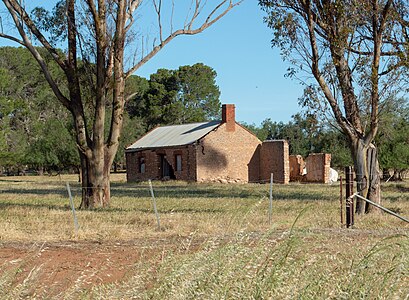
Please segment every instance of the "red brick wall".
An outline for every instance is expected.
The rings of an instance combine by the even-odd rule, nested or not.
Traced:
[[[312,182],[329,183],[329,175],[331,159],[331,154],[326,154],[320,153],[318,154],[311,154],[307,157],[306,161],[306,165],[307,173],[305,176],[307,182]]]
[[[303,170],[305,166],[305,164],[304,160],[301,155],[290,155],[289,159],[290,169],[290,181],[302,181],[304,180],[303,175]]]
[[[155,152],[151,150],[143,150],[145,151],[131,152],[127,152],[126,155],[127,177],[127,182],[132,182],[141,180],[156,179],[159,174],[158,167],[160,164],[159,158]],[[145,157],[145,173],[139,173],[139,161],[140,157]]]
[[[273,173],[274,182],[279,183],[288,184],[290,175],[289,158],[289,151],[288,142],[284,140],[275,140],[271,141],[264,141],[261,146],[260,157],[260,181],[270,181],[271,173]]]
[[[235,130],[232,132],[227,123],[223,123],[217,128],[199,141],[199,145],[197,145],[197,181],[224,182],[245,182],[258,181],[259,177],[259,146],[261,142],[257,137],[239,125],[235,123]]]
[[[162,179],[162,172],[161,168],[160,155],[165,155],[168,162],[173,168],[176,180],[181,180],[192,181],[196,180],[196,173],[195,158],[196,152],[194,145],[172,148],[166,148],[150,150],[146,150],[135,152],[126,152],[127,174],[127,178],[128,182],[148,180],[149,179]],[[176,171],[176,155],[182,155],[182,169],[180,172]],[[140,173],[139,168],[139,157],[145,157],[145,173]]]
[[[235,131],[236,126],[235,117],[235,105],[233,104],[225,104],[223,105],[222,106],[222,123],[226,123],[226,131],[230,132]]]

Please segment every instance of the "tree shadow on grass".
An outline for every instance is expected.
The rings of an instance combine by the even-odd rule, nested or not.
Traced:
[[[273,200],[277,200],[298,201],[339,201],[339,195],[338,198],[329,196],[330,195],[324,195],[321,193],[316,193],[312,192],[308,193],[299,192],[283,193],[278,192],[273,194]]]
[[[170,185],[158,184],[153,187],[155,197],[158,199],[190,199],[193,201],[196,199],[221,199],[219,201],[235,199],[269,199],[269,190],[268,185],[258,187],[241,185],[218,185],[204,184]],[[64,185],[59,188],[46,188],[42,189],[40,184],[38,189],[32,188],[27,189],[21,188],[11,188],[0,190],[0,208],[7,206],[44,207],[49,209],[66,210],[70,209],[68,202],[68,193]],[[288,191],[273,190],[273,200],[295,201],[334,201],[339,200],[339,198],[318,192],[310,191],[304,191],[296,186],[293,191]],[[135,199],[151,197],[149,185],[141,184],[113,183],[111,186],[111,196],[114,198],[128,198]],[[48,204],[39,198],[35,203],[23,200],[19,203],[1,199],[3,194],[12,195],[27,195],[28,200],[32,194],[41,196],[50,195],[54,195],[66,200],[68,204],[60,205]],[[81,187],[78,183],[71,185],[72,194],[76,199],[81,198]],[[188,209],[180,209],[170,208],[168,209],[163,209],[162,213],[177,212],[189,212]],[[204,208],[206,209],[193,209],[190,212],[223,212],[221,210]],[[125,211],[126,209],[108,207],[100,211]],[[137,208],[132,208],[131,211],[145,211]]]
[[[237,189],[226,189],[226,187],[215,187],[195,185],[196,186],[153,186],[154,195],[158,198],[172,198],[176,199],[195,198],[258,198],[259,194],[254,192]],[[148,185],[144,186],[137,186],[137,187],[125,185],[121,185],[115,186],[114,184],[111,188],[111,196],[120,198],[124,197],[135,198],[140,198],[151,197],[150,189]],[[76,188],[72,188],[73,193],[80,196],[80,187]]]
[[[181,213],[198,214],[203,213],[208,214],[221,213],[225,213],[226,211],[222,209],[218,208],[196,208],[192,207],[190,208],[158,208],[158,213],[161,214],[174,214]],[[123,208],[117,207],[113,208],[109,207],[108,208],[100,209],[94,211],[103,213],[110,212],[139,212],[148,214],[152,214],[154,213],[153,209],[145,208]]]
[[[209,188],[197,186],[191,187],[169,186],[158,186],[153,188],[155,197],[160,198],[172,198],[176,199],[197,198],[228,198],[234,198],[249,199],[253,198],[269,197],[269,192],[260,190],[256,191],[243,190],[239,188],[235,189],[228,189],[221,187],[213,187]],[[292,192],[287,192],[273,191],[273,199],[278,200],[306,200],[311,201],[320,200],[329,201],[338,200],[333,197],[320,193],[296,191]],[[0,190],[0,202],[2,194],[27,195],[38,195],[42,196],[49,195],[55,195],[68,199],[68,194],[67,190],[63,188],[59,189],[11,189]],[[151,197],[149,186],[143,187],[135,187],[119,186],[111,188],[111,196],[121,198],[125,197],[132,198],[142,198]],[[81,187],[71,187],[71,191],[74,197],[81,197]]]
[[[258,196],[248,191],[244,191],[239,189],[233,190],[234,189],[212,188],[200,187],[196,186],[192,187],[168,186],[154,186],[154,191],[155,197],[186,198],[219,198],[230,197],[253,198]],[[68,198],[68,191],[63,187],[60,189],[41,189],[43,188],[36,189],[32,188],[28,189],[20,188],[16,188],[0,189],[0,202],[2,194],[26,195],[56,195]],[[136,187],[120,185],[116,186],[111,186],[111,197],[127,197],[134,198],[149,197],[151,196],[149,186],[140,186]],[[81,196],[81,187],[77,185],[78,186],[71,186],[71,191],[74,196]]]
[[[42,195],[40,196],[48,195],[52,195],[67,196],[68,198],[68,193],[66,189],[41,189],[43,188],[36,189],[32,188],[28,189],[19,188],[13,189],[14,188],[10,188],[8,189],[0,189],[0,202],[1,200],[1,195],[4,194],[8,194],[23,195],[27,194],[28,196],[31,195]]]
[[[64,205],[58,205],[42,203],[20,203],[5,201],[0,201],[0,209],[12,208],[13,207],[30,208],[35,209],[42,208],[50,210],[54,210],[65,211],[71,210],[70,206],[68,204]]]
[[[400,191],[398,192],[409,193],[409,188],[402,185],[397,185],[396,188]]]
[[[0,210],[16,207],[30,209],[43,209],[61,211],[71,211],[71,208],[68,204],[64,205],[53,205],[38,203],[22,203],[8,202],[0,201]],[[192,207],[188,208],[179,208],[172,207],[168,208],[159,208],[158,213],[162,214],[185,213],[199,214],[200,213],[210,214],[219,213],[224,213],[225,210],[218,208],[196,208]],[[100,213],[110,213],[137,212],[150,214],[154,213],[153,209],[145,208],[134,208],[109,207],[101,209],[95,209],[91,212]]]

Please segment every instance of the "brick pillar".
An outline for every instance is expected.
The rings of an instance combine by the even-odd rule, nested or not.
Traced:
[[[317,153],[313,153],[308,156],[306,160],[306,170],[307,168],[306,181],[310,182],[329,183],[329,174],[331,159],[331,154]]]
[[[228,132],[234,132],[235,130],[235,105],[233,104],[223,104],[222,107],[222,123],[226,123],[226,128]]]
[[[267,182],[270,180],[271,173],[273,173],[274,178],[274,182],[286,184],[289,183],[290,172],[289,159],[289,151],[288,142],[285,140],[269,140],[262,143],[260,154],[260,180]]]
[[[290,181],[302,181],[303,179],[303,172],[305,165],[305,163],[301,155],[290,155],[289,157],[290,171]]]
[[[331,158],[331,154],[324,154],[324,183],[326,183],[330,182],[330,176]]]

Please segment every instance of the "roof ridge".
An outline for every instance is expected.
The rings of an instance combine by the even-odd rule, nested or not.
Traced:
[[[160,125],[156,127],[155,128],[155,129],[158,128],[170,127],[177,126],[184,126],[198,124],[214,123],[213,122],[216,124],[216,123],[220,123],[223,121],[219,120],[210,120],[212,121],[196,122],[187,123],[179,124],[174,124],[164,125]]]

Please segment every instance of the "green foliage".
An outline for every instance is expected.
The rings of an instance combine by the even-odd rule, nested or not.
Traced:
[[[217,74],[213,69],[203,64],[199,63],[192,66],[183,66],[176,70],[159,69],[155,74],[152,74],[146,86],[146,81],[139,78],[134,78],[133,81],[141,87],[140,92],[130,100],[127,106],[127,110],[131,118],[136,116],[144,120],[148,129],[158,125],[190,123],[191,122],[200,122],[218,118],[220,114],[220,92],[215,80]]]
[[[407,99],[402,98],[398,99],[393,99],[385,104],[380,119],[380,130],[376,142],[378,146],[380,167],[384,169],[393,169],[399,172],[409,169],[409,103]]]
[[[273,139],[286,139],[289,143],[290,155],[301,155],[306,158],[310,153],[330,153],[332,156],[332,165],[340,168],[351,164],[352,161],[346,138],[341,132],[328,126],[320,124],[314,116],[309,114],[305,115],[299,114],[295,114],[288,123],[278,122],[274,122],[270,119],[264,120],[259,127],[254,124],[242,124],[256,134],[260,140]]]
[[[66,11],[66,1],[60,0],[55,5],[51,12],[42,7],[36,7],[32,10],[31,14],[31,18],[39,29],[50,34],[50,40],[54,43],[63,42],[67,37],[67,21],[65,17]]]
[[[25,166],[36,168],[62,168],[78,164],[77,151],[71,130],[71,114],[55,101],[54,96],[36,62],[25,48],[2,47],[0,51],[0,127],[2,133],[0,137],[0,165],[7,169]],[[56,80],[61,80],[62,75],[49,56],[45,55],[50,69],[55,75]],[[45,52],[40,47],[39,52]]]
[[[183,105],[183,116],[180,117],[179,122],[186,123],[185,120],[200,121],[214,119],[220,117],[220,92],[215,80],[217,73],[211,68],[201,63],[198,63],[192,66],[181,66],[176,73],[179,90],[177,95],[178,99]]]
[[[136,75],[132,75],[126,80],[125,87],[125,92],[127,93],[127,97],[130,97],[126,103],[126,111],[130,117],[141,115],[142,104],[143,100],[143,96],[149,88],[149,81],[142,77]]]
[[[129,115],[125,111],[124,116],[123,130],[120,138],[120,142],[118,150],[115,157],[114,164],[115,171],[119,165],[121,167],[125,166],[125,148],[131,145],[134,141],[145,133],[145,127],[143,122],[139,117],[130,118]]]
[[[243,124],[246,128],[255,133],[260,140],[273,139],[284,139],[288,140],[290,149],[290,154],[298,154],[306,157],[310,153],[330,153],[332,156],[332,165],[339,168],[353,164],[348,139],[341,131],[327,123],[323,123],[310,114],[305,115],[296,113],[288,123],[278,122],[274,122],[270,119],[264,120],[260,126],[253,124]],[[409,104],[407,99],[391,99],[384,103],[379,123],[379,134],[375,141],[379,151],[379,161],[381,169],[392,169],[399,172],[409,169]]]
[[[40,168],[45,167],[49,169],[54,169],[59,170],[79,165],[78,152],[74,143],[73,142],[73,134],[69,130],[68,125],[54,118],[50,118],[42,123],[37,125],[37,137],[29,146],[26,153],[25,158],[26,163],[34,167]]]
[[[331,153],[331,165],[336,167],[342,169],[346,166],[353,165],[350,148],[346,136],[342,132],[336,129],[332,128],[327,128],[321,131],[316,140],[317,146],[316,145],[317,152],[326,153]]]

